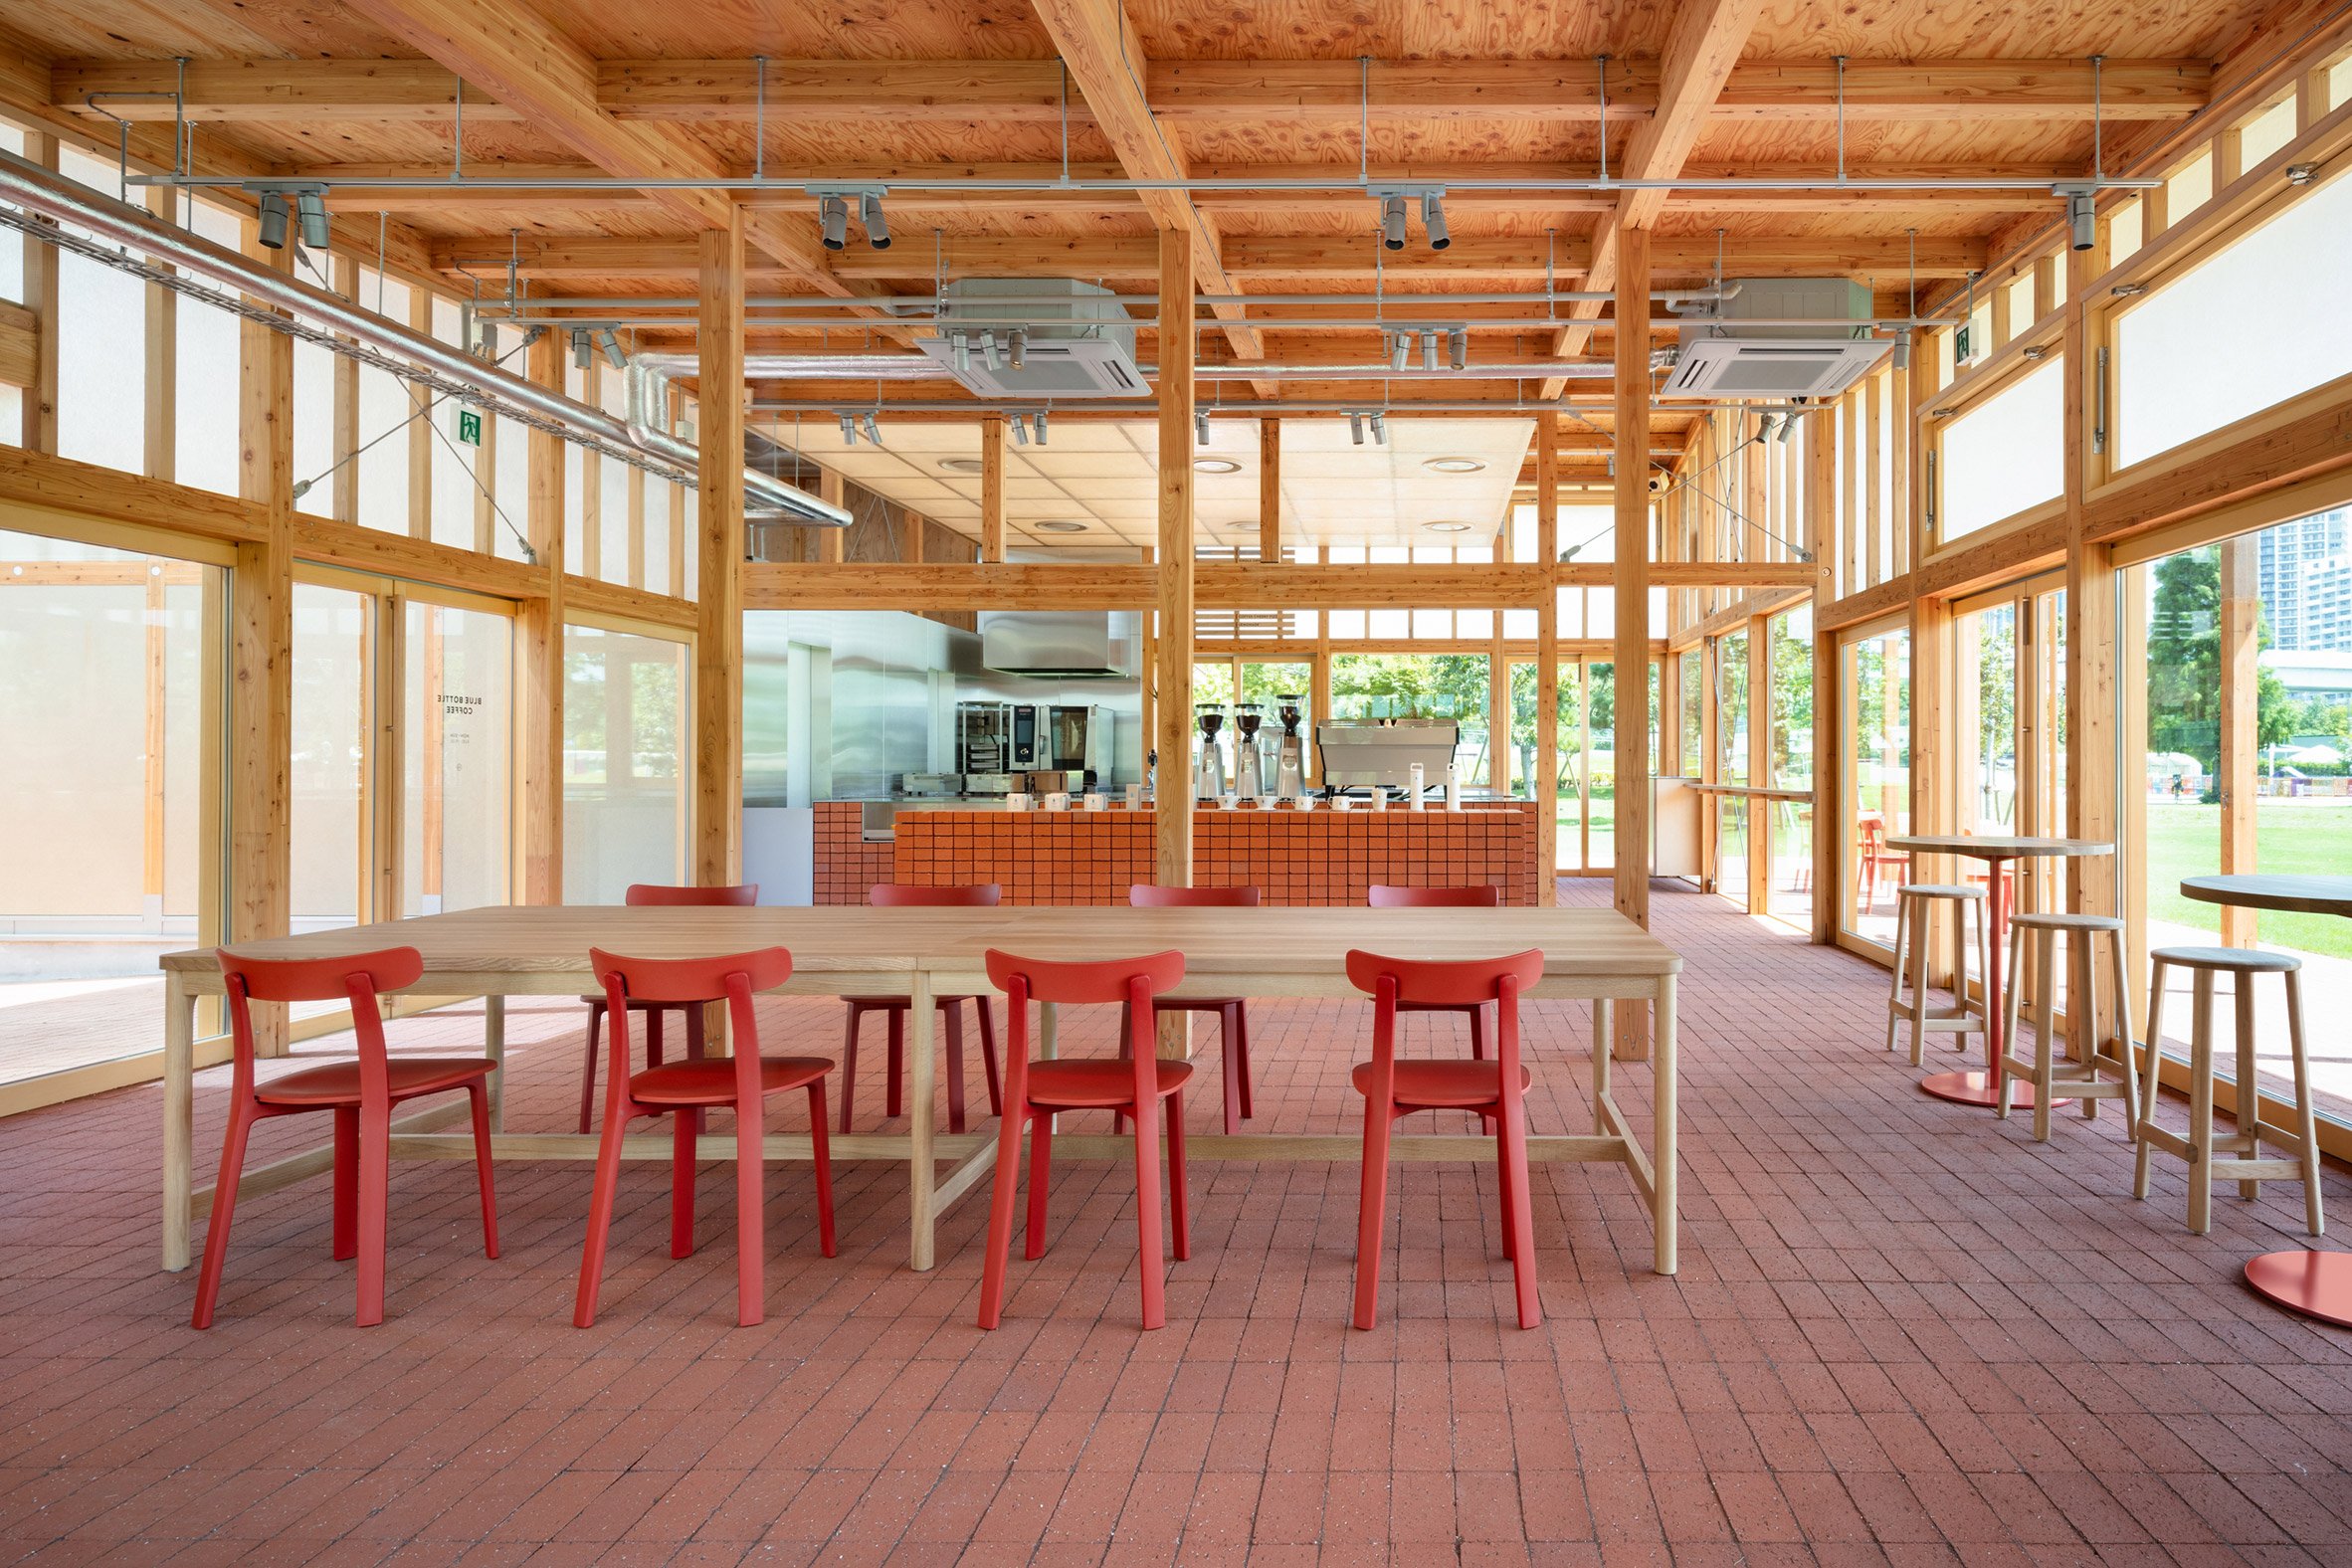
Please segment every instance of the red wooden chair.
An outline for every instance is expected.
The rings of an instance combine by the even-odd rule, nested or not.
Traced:
[[[1858,816],[1858,857],[1861,874],[1859,892],[1862,901],[1857,913],[1857,920],[1874,908],[1876,888],[1883,873],[1888,881],[1899,883],[1907,877],[1909,861],[1907,853],[1887,850],[1884,845],[1888,830],[1884,814],[1874,811],[1862,811]]]
[[[233,1075],[227,1131],[191,1322],[198,1329],[211,1326],[251,1128],[260,1118],[331,1110],[335,1116],[332,1255],[337,1260],[357,1259],[357,1325],[370,1327],[383,1321],[391,1106],[411,1098],[462,1088],[471,1095],[487,1257],[498,1258],[486,1082],[496,1064],[487,1057],[446,1058],[388,1057],[378,1003],[380,993],[413,986],[423,971],[418,951],[403,947],[313,960],[262,960],[219,950],[232,1027]],[[345,1000],[350,1006],[358,1058],[305,1068],[258,1083],[251,1003]]]
[[[672,1257],[691,1254],[697,1137],[703,1109],[723,1106],[734,1110],[736,1135],[739,1324],[750,1327],[764,1320],[763,1155],[764,1103],[768,1095],[807,1088],[821,1250],[827,1258],[837,1253],[823,1079],[834,1068],[829,1058],[760,1056],[753,996],[784,984],[792,970],[791,954],[780,947],[737,954],[679,960],[631,958],[591,949],[593,969],[605,984],[614,1023],[615,1063],[629,1062],[626,1018],[637,1000],[691,1007],[722,1001],[728,1005],[733,1055],[611,1073],[574,1317],[579,1328],[593,1325],[617,1188],[626,1125],[636,1117],[674,1114]]]
[[[1375,908],[1499,907],[1499,890],[1490,885],[1441,886],[1423,887],[1375,883],[1369,888],[1368,905]],[[1486,1059],[1484,1031],[1485,1003],[1463,1006],[1402,1006],[1401,1012],[1435,1012],[1468,1014],[1473,1061]]]
[[[962,1132],[965,1126],[965,1092],[962,1006],[970,1002],[977,1013],[983,1066],[991,1115],[1001,1115],[1001,1084],[992,1008],[987,998],[978,996],[940,996],[934,999],[944,1031],[946,1078],[950,1132]],[[844,1080],[839,1129],[850,1132],[862,1020],[869,1011],[884,1013],[887,1029],[885,1115],[893,1118],[901,1114],[904,1032],[911,1001],[907,997],[849,997],[842,1063]],[[870,886],[869,902],[876,906],[995,906],[1001,901],[1001,885],[992,882],[959,886],[920,886],[888,883]]]
[[[1470,1110],[1496,1124],[1505,1257],[1512,1262],[1520,1327],[1539,1325],[1523,1101],[1532,1078],[1520,1064],[1517,999],[1542,974],[1543,956],[1537,949],[1495,959],[1440,962],[1389,958],[1356,949],[1346,956],[1350,982],[1375,997],[1374,1056],[1351,1072],[1353,1086],[1366,1097],[1354,1326],[1368,1330],[1374,1326],[1386,1217],[1386,1194],[1392,1122],[1425,1108]],[[1497,1007],[1496,1062],[1402,1060],[1396,1058],[1396,1019],[1414,1004],[1465,1006],[1475,1000]]]
[[[1224,1097],[1224,1131],[1230,1135],[1239,1133],[1239,1121],[1254,1118],[1246,1000],[1238,997],[1159,998],[1154,998],[1154,1013],[1197,1012],[1219,1014]],[[1260,907],[1262,900],[1260,890],[1253,886],[1183,887],[1139,883],[1130,885],[1129,904],[1139,907]],[[1119,1032],[1122,1048],[1131,1030],[1123,1013]],[[1114,1113],[1113,1132],[1124,1132],[1124,1114]]]
[[[999,1326],[1009,1257],[1022,1132],[1030,1128],[1031,1152],[1025,1258],[1043,1257],[1055,1113],[1064,1110],[1104,1107],[1133,1115],[1143,1326],[1153,1330],[1165,1324],[1160,1179],[1161,1100],[1166,1099],[1166,1142],[1173,1251],[1178,1262],[1190,1258],[1185,1186],[1181,1089],[1193,1073],[1190,1063],[1158,1059],[1150,1024],[1153,997],[1181,980],[1185,963],[1179,951],[1094,962],[1049,962],[990,950],[985,954],[990,980],[1007,994],[1010,1035],[1005,1096],[978,1322],[986,1330]],[[1118,1060],[1029,1060],[1028,1005],[1032,1000],[1059,1004],[1125,1003],[1125,1055]]]
[[[678,886],[640,883],[626,888],[625,903],[632,906],[748,906],[757,903],[758,884],[703,886]],[[685,1015],[687,1060],[700,1060],[704,1054],[703,1015],[699,1008],[633,1000],[630,1009],[645,1016],[648,1066],[657,1067],[664,1063],[664,1015],[674,1011]],[[600,993],[580,998],[590,1008],[581,1085],[578,1132],[590,1132],[599,1061],[599,1037],[609,1004]]]

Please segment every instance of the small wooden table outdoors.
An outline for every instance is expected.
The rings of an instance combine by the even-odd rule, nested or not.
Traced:
[[[1918,1084],[1925,1093],[1959,1103],[1989,1107],[1997,1106],[1993,1068],[2005,1052],[2004,971],[2010,910],[2010,883],[2003,874],[2011,860],[2111,855],[2111,843],[2060,838],[1961,835],[1893,835],[1884,840],[1886,849],[1918,854],[1949,854],[1985,861],[1988,873],[1987,971],[1985,982],[1987,1069],[1931,1075]],[[2021,1079],[2010,1080],[2011,1108],[2032,1107],[2037,1093],[2032,1084]],[[1964,992],[1965,977],[1955,977],[1955,989]]]
[[[2292,1249],[2251,1259],[2243,1268],[2247,1283],[2260,1295],[2290,1309],[2341,1326],[2352,1327],[2352,1254]],[[2179,884],[2182,895],[2195,901],[2286,912],[2312,913],[2352,918],[2352,877],[2244,874],[2188,878]]]
[[[1188,956],[1182,994],[1282,998],[1358,996],[1344,975],[1350,947],[1443,960],[1542,948],[1546,973],[1532,996],[1593,1000],[1596,1042],[1608,1042],[1614,1002],[1649,1003],[1654,1014],[1652,1148],[1646,1153],[1609,1088],[1611,1059],[1604,1043],[1593,1052],[1594,1132],[1528,1138],[1530,1160],[1623,1162],[1654,1217],[1656,1271],[1675,1272],[1676,953],[1613,910],[1521,907],[1490,909],[1006,907],[986,908],[489,907],[240,945],[239,951],[261,957],[322,957],[406,944],[424,956],[418,995],[486,998],[486,1051],[502,1061],[505,998],[517,996],[576,998],[595,989],[587,955],[591,946],[638,956],[677,957],[785,945],[796,961],[784,994],[909,996],[908,1126],[903,1132],[835,1134],[834,1158],[898,1160],[908,1166],[910,1267],[931,1269],[938,1214],[986,1178],[996,1158],[996,1132],[941,1133],[934,1127],[934,996],[991,994],[982,958],[989,947],[1063,959],[1108,958],[1174,948]],[[223,989],[212,951],[166,955],[162,1267],[186,1269],[194,1221],[209,1208],[212,1190],[196,1188],[193,1125],[195,999]],[[1361,1136],[1355,1134],[1187,1136],[1193,1158],[1356,1161]],[[504,1132],[501,1073],[492,1075],[493,1152],[497,1159],[594,1160],[596,1135]],[[429,1110],[393,1124],[396,1157],[472,1159],[470,1135],[431,1132],[448,1113]],[[1403,1160],[1493,1160],[1492,1136],[1420,1135],[1395,1138],[1391,1157]],[[246,1174],[240,1196],[271,1190],[329,1167],[332,1149],[324,1145]],[[1128,1157],[1132,1140],[1066,1135],[1057,1150],[1078,1157]],[[625,1138],[625,1158],[670,1159],[668,1135]],[[768,1158],[810,1158],[807,1133],[767,1136]],[[1039,1051],[1055,1054],[1055,1008],[1042,1007]],[[703,1158],[733,1159],[732,1137],[707,1137]]]

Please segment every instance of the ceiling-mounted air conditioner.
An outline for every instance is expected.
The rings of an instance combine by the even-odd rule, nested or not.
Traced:
[[[938,333],[920,340],[919,348],[969,391],[985,399],[1037,399],[1133,398],[1148,395],[1149,387],[1134,359],[1135,327],[1111,291],[1070,279],[974,280],[949,284],[941,299]]]
[[[1873,336],[1871,295],[1863,286],[1845,279],[1749,279],[1728,287],[1714,310],[1681,326],[1679,348],[1660,396],[1738,400],[1820,399],[1838,396],[1871,370],[1890,349],[1892,340]]]

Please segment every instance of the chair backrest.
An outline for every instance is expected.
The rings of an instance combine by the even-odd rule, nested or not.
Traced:
[[[639,883],[630,885],[625,892],[625,903],[634,906],[748,906],[757,903],[758,883],[702,886]]]
[[[1261,891],[1255,886],[1168,886],[1146,883],[1130,885],[1129,904],[1138,907],[1257,907],[1262,905]]]
[[[1027,999],[1043,1002],[1084,1004],[1130,1001],[1132,979],[1142,979],[1148,996],[1163,993],[1181,980],[1185,971],[1184,955],[1178,950],[1104,960],[1063,961],[1032,958],[991,948],[984,955],[991,982],[1010,996],[1018,983]]]
[[[999,882],[963,885],[929,886],[891,883],[875,884],[870,887],[869,902],[876,906],[947,907],[952,906],[995,906],[1001,902],[1002,891]]]
[[[316,959],[267,960],[216,948],[216,958],[222,970],[230,1015],[233,1058],[233,1094],[249,1095],[253,1089],[256,1041],[250,1002],[348,1001],[362,1069],[362,1093],[385,1091],[387,1067],[379,995],[415,985],[422,975],[422,957],[415,947],[397,947]]]
[[[633,1061],[630,1000],[679,1004],[726,1002],[738,1104],[755,1100],[761,1092],[758,1034],[753,996],[783,985],[793,971],[793,957],[785,947],[771,947],[735,953],[680,959],[631,957],[591,948],[592,969],[606,995],[614,1070],[608,1074],[607,1124],[624,1120]]]
[[[1410,886],[1376,883],[1369,888],[1368,901],[1370,907],[1498,907],[1500,902],[1499,890],[1491,885],[1448,886]]]
[[[1397,958],[1351,949],[1345,959],[1349,981],[1375,998],[1373,1073],[1375,1096],[1387,1095],[1395,1058],[1397,1021],[1401,1004],[1455,1006],[1491,1001],[1496,1004],[1496,1059],[1500,1091],[1507,1100],[1521,1095],[1518,998],[1541,978],[1545,958],[1539,949],[1486,959],[1444,961]]]

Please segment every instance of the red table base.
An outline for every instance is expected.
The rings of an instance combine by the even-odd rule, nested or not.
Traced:
[[[1997,1103],[1990,1073],[1981,1069],[1937,1074],[1920,1080],[1919,1089],[1933,1096],[1957,1103],[1993,1108]],[[2037,1101],[2037,1090],[2032,1082],[2012,1078],[2010,1085],[2010,1106],[2012,1110],[2033,1108]],[[2069,1098],[2055,1098],[2051,1103],[2054,1108],[2072,1103]]]
[[[2248,1262],[2243,1270],[2246,1282],[2257,1293],[2279,1305],[2338,1326],[2352,1327],[2352,1254],[2291,1250],[2261,1256]]]

